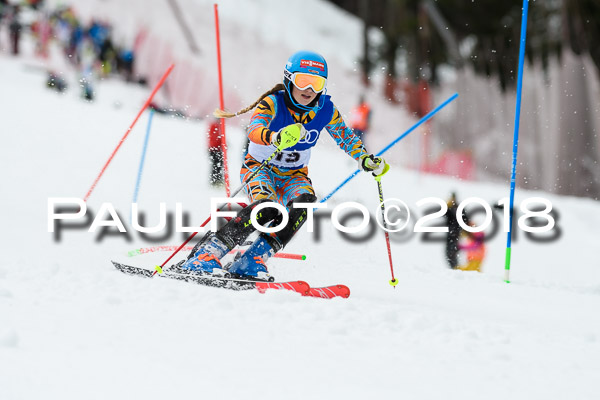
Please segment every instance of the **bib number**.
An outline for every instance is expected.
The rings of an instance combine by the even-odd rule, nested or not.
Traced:
[[[275,158],[275,160],[279,162],[288,163],[292,164],[297,162],[300,158],[300,153],[296,152],[280,152]]]

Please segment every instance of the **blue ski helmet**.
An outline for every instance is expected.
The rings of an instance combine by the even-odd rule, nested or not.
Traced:
[[[299,51],[290,56],[285,66],[284,73],[284,78],[283,82],[286,89],[286,94],[294,106],[305,111],[311,110],[314,106],[304,106],[296,102],[293,98],[291,85],[293,84],[291,80],[292,74],[299,72],[317,75],[327,79],[328,75],[328,70],[327,63],[323,56],[317,53],[309,51]],[[314,102],[316,104],[322,93],[324,93],[326,89],[322,90],[324,91],[319,92]]]

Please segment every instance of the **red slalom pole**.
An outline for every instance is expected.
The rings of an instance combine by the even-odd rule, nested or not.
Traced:
[[[382,221],[384,229],[388,255],[390,265],[391,275],[391,279],[388,283],[395,288],[399,281],[394,277],[394,272],[391,249],[389,235],[387,228],[385,210],[384,199],[381,181],[381,177],[377,177],[379,178],[375,178],[377,182],[378,186],[380,205],[382,213]]]
[[[215,2],[214,7],[216,37],[216,43],[217,53],[218,69],[219,91],[220,109],[224,111],[224,100],[222,78],[222,69],[220,45],[219,20],[218,13],[218,6]],[[225,130],[225,119],[221,118],[220,120],[221,146],[223,150],[224,176],[226,193],[228,198],[230,196],[229,173],[227,158],[227,148]]]
[[[83,199],[84,202],[88,202],[87,201],[95,187],[110,163],[125,140],[144,111],[149,105],[153,98],[164,82],[174,67],[174,64],[171,64],[158,83],[143,106],[126,132],[116,147],[103,167],[99,174],[94,181],[92,185]]]

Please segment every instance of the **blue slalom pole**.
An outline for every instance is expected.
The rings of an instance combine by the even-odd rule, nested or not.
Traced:
[[[509,225],[507,237],[507,245],[505,259],[505,274],[504,279],[506,283],[510,282],[509,277],[511,254],[511,242],[513,219],[514,196],[515,190],[517,162],[519,131],[522,85],[524,60],[525,56],[526,33],[527,27],[528,5],[528,0],[523,0],[523,5],[520,44],[518,72],[516,103],[515,121],[513,143],[512,168],[510,189],[509,216]]]
[[[137,179],[134,191],[133,199],[133,203],[137,203],[138,193],[142,175],[145,158],[146,153],[150,134],[152,119],[154,114],[154,110],[150,109],[149,119],[148,122],[146,134],[144,143],[138,172]]]
[[[408,130],[401,135],[390,143],[375,155],[377,156],[381,156],[401,140],[413,131],[422,124],[429,120],[434,115],[448,104],[458,97],[458,93],[456,93],[427,114],[420,120]],[[337,187],[320,201],[321,204],[326,201],[330,198],[340,189],[358,174],[361,170],[357,169]]]

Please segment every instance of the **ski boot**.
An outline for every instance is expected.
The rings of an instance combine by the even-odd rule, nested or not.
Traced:
[[[229,275],[222,267],[220,259],[226,255],[230,250],[217,236],[213,234],[206,239],[206,240],[191,257],[178,267],[185,272],[190,272],[208,275],[221,276],[225,277]]]
[[[260,236],[246,251],[241,257],[233,262],[229,268],[228,272],[235,278],[242,279],[265,281],[273,282],[274,278],[268,274],[265,262],[268,258],[275,254],[275,252],[270,244],[265,240],[264,236]]]

